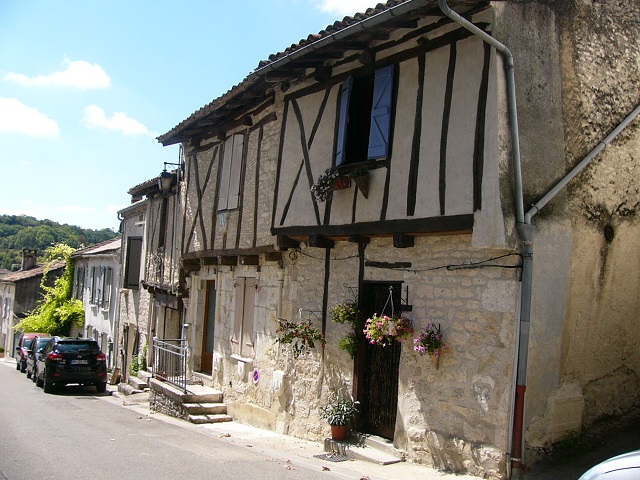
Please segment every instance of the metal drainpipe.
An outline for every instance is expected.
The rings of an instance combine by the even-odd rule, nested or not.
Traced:
[[[522,242],[522,250],[523,264],[520,300],[520,318],[516,328],[519,333],[516,346],[517,366],[514,406],[512,405],[509,426],[509,439],[511,444],[507,453],[507,476],[511,476],[512,460],[514,467],[519,468],[522,464],[524,397],[526,389],[526,375],[528,352],[531,297],[531,288],[533,253],[533,226],[525,223],[522,187],[522,178],[515,84],[513,56],[506,46],[452,10],[447,4],[447,0],[439,0],[440,9],[446,16],[486,42],[497,50],[503,55],[507,89],[507,99],[511,134],[515,189],[516,228]]]

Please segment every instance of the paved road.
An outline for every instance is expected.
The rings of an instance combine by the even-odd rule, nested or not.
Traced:
[[[285,462],[254,453],[251,449],[225,443],[215,438],[155,419],[106,401],[96,394],[94,387],[67,387],[54,394],[46,394],[23,375],[3,362],[0,367],[0,479],[5,480],[20,480],[26,478],[67,479],[183,479],[193,478],[222,479],[307,479],[352,478],[333,469],[329,472],[299,464]]]

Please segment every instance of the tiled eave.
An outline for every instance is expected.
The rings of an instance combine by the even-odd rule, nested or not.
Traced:
[[[311,35],[281,52],[270,56],[268,60],[260,62],[257,69],[226,93],[200,109],[166,133],[156,138],[165,146],[176,144],[195,137],[204,137],[222,129],[226,125],[241,122],[249,109],[273,93],[274,83],[292,81],[309,77],[321,80],[327,67],[344,58],[350,52],[355,55],[364,52],[374,43],[386,39],[393,30],[416,28],[417,22],[424,17],[442,17],[442,22],[448,22],[440,10],[437,0],[393,0],[336,22],[318,33]],[[460,14],[481,10],[490,3],[486,0],[450,0],[448,4]]]

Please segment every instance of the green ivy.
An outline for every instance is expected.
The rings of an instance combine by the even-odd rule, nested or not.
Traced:
[[[54,335],[67,336],[74,324],[79,327],[84,326],[84,309],[81,301],[72,298],[72,293],[75,263],[71,258],[71,254],[76,250],[65,244],[55,244],[45,250],[45,267],[40,289],[45,293],[36,308],[24,319],[13,328],[20,331],[42,332]],[[48,271],[52,263],[62,260],[66,262],[64,274],[57,279],[53,286],[46,285]]]

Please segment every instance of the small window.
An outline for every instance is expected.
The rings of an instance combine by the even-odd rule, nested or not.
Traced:
[[[135,289],[139,288],[141,268],[142,246],[142,237],[129,237],[127,244],[125,279],[124,284],[125,288]]]
[[[389,153],[394,77],[394,64],[376,70],[373,74],[355,78],[350,76],[343,84],[340,98],[336,152],[336,165],[364,162],[370,160],[386,158]]]
[[[102,267],[102,283],[100,303],[101,308],[108,310],[110,305],[110,300],[112,288],[112,267]]]

